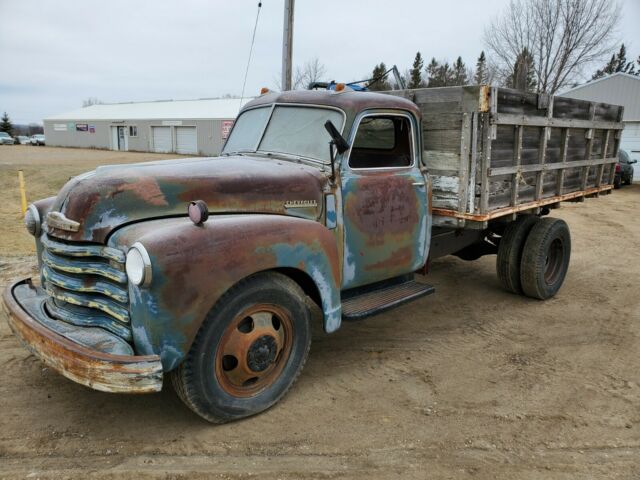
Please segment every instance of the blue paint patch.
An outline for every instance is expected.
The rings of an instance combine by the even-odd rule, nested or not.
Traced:
[[[334,194],[329,194],[325,196],[326,212],[326,227],[329,229],[335,229],[337,225],[336,199]]]

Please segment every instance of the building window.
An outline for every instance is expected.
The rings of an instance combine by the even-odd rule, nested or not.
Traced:
[[[129,137],[137,137],[137,126],[129,126]]]

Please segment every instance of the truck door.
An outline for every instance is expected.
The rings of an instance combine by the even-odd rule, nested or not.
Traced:
[[[419,165],[419,150],[418,127],[415,117],[406,112],[365,112],[356,119],[349,141],[352,146],[341,166],[344,239],[343,288],[350,288],[383,280],[417,270],[426,260],[428,244],[428,208],[427,183]]]

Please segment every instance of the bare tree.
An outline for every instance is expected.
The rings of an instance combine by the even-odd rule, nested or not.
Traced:
[[[306,89],[311,83],[322,80],[326,73],[326,67],[319,61],[318,57],[315,57],[305,63],[302,68],[296,67],[293,84],[293,89]]]
[[[103,104],[103,102],[96,97],[90,97],[82,101],[82,107],[87,107],[89,106]]]
[[[321,63],[317,57],[315,57],[308,61],[302,66],[297,66],[293,74],[292,85],[292,90],[307,89],[309,84],[317,81],[321,81],[326,74],[326,67]],[[277,90],[282,90],[282,84],[281,77],[278,76],[273,79],[276,89]]]
[[[493,66],[499,71],[503,81],[513,75],[517,60],[525,49],[532,55],[536,82],[538,91],[554,94],[575,80],[586,66],[609,55],[615,47],[615,32],[620,16],[620,7],[615,1],[607,0],[512,0],[503,15],[493,20],[484,33],[485,42],[492,56]]]

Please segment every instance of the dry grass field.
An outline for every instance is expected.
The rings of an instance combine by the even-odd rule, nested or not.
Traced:
[[[436,261],[427,280],[436,287],[436,294],[360,323],[345,324],[336,334],[326,335],[316,328],[310,358],[300,379],[284,400],[267,412],[244,421],[218,426],[208,425],[185,408],[168,385],[162,393],[148,396],[102,394],[71,382],[48,369],[22,347],[0,315],[0,478],[151,478],[298,479],[302,478],[413,479],[640,479],[640,224],[639,220],[640,184],[582,203],[569,203],[552,213],[568,221],[573,241],[572,261],[565,284],[556,297],[544,303],[506,293],[498,288],[494,256],[467,263],[451,256]],[[68,177],[102,164],[156,159],[159,155],[16,146],[0,148],[0,289],[13,278],[34,274],[33,246],[21,225],[16,170],[24,169],[29,199],[53,195]]]

